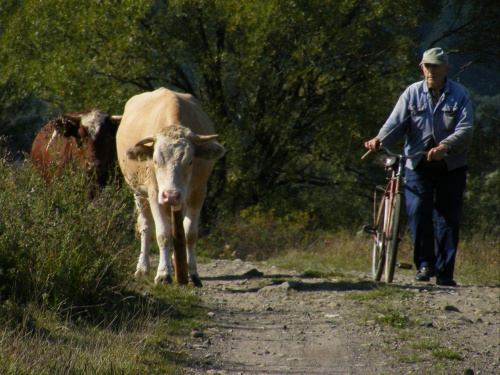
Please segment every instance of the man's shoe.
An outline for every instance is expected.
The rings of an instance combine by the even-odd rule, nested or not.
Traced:
[[[416,275],[415,278],[416,281],[430,281],[430,278],[435,276],[435,272],[433,269],[423,266],[425,267],[420,268],[420,269]]]
[[[449,278],[443,278],[437,277],[436,280],[436,285],[443,286],[449,286],[453,287],[457,286],[457,284],[453,279]]]

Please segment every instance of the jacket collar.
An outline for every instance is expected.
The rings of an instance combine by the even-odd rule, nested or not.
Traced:
[[[450,89],[449,86],[449,81],[447,77],[445,77],[445,83],[443,87],[440,90],[441,93],[448,93]],[[425,79],[422,81],[423,85],[424,92],[429,93],[429,89],[426,81]]]

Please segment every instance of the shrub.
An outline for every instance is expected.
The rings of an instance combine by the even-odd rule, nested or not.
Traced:
[[[500,197],[499,193],[500,175],[500,171],[497,170],[491,173],[487,173],[470,177],[465,195],[463,213],[463,219],[462,227],[465,233],[477,235],[480,231],[484,236],[497,237],[500,232]]]
[[[123,288],[132,273],[133,254],[131,250],[134,240],[132,194],[126,188],[118,189],[115,185],[104,188],[92,202],[86,197],[90,187],[83,168],[74,167],[65,171],[50,186],[39,176],[30,162],[26,161],[20,166],[14,164],[5,154],[0,161],[0,302],[11,299],[17,302],[32,302],[52,306],[86,306],[100,303],[106,296]]]

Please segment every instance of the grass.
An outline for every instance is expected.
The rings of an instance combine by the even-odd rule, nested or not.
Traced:
[[[426,359],[418,354],[412,353],[408,355],[400,355],[399,357],[399,361],[402,363],[418,363],[426,361]]]
[[[297,270],[304,277],[320,277],[333,278],[332,282],[341,283],[363,282],[363,290],[358,289],[345,293],[346,304],[352,305],[351,319],[363,330],[382,336],[382,342],[378,344],[382,354],[398,365],[407,364],[412,368],[425,368],[426,373],[444,374],[457,373],[456,362],[466,357],[459,350],[449,349],[447,326],[441,327],[441,321],[429,320],[427,304],[422,305],[415,296],[427,287],[412,288],[399,285],[389,285],[371,282],[371,258],[372,240],[368,234],[344,230],[333,233],[314,231],[303,234],[304,227],[289,225],[288,230],[281,228],[278,237],[273,237],[272,247],[264,258],[266,239],[272,236],[264,222],[250,227],[237,222],[236,226],[246,228],[245,234],[240,231],[237,242],[229,239],[223,257],[254,260],[255,244],[259,244],[258,249],[260,255],[257,259],[281,268]],[[459,284],[495,286],[500,285],[499,271],[500,249],[499,239],[492,234],[487,234],[468,229],[463,232],[456,262],[455,278]],[[412,264],[413,255],[411,235],[407,232],[398,250],[398,261]],[[414,267],[412,271],[397,270],[398,274],[408,272],[412,277],[416,271]],[[226,242],[219,242],[219,249]],[[226,236],[232,232],[226,228]],[[213,246],[209,238],[208,247]],[[211,257],[218,257],[213,252]],[[280,249],[276,250],[279,242]]]
[[[456,279],[460,282],[466,284],[481,285],[500,286],[500,238],[494,238],[486,237],[480,233],[473,233],[464,236],[460,243],[457,253],[456,266]]]
[[[317,234],[317,237],[305,247],[298,247],[288,250],[280,252],[277,256],[272,258],[272,263],[280,267],[294,269],[306,275],[314,275],[317,277],[341,277],[345,276],[346,271],[363,271],[369,269],[370,265],[369,259],[369,255],[366,238],[363,236],[354,236],[347,232],[340,232],[336,233],[325,233]]]
[[[24,307],[23,321],[20,326],[8,325],[4,326],[0,343],[0,374],[141,374],[145,373],[158,374],[182,373],[184,364],[190,360],[181,349],[191,330],[203,324],[205,313],[199,307],[199,300],[186,289],[160,286],[151,289],[148,297],[132,293],[119,302],[121,307],[100,316],[102,320],[94,321],[83,319],[70,315],[64,320],[57,314],[32,305]]]
[[[312,274],[324,277],[342,277],[351,271],[362,272],[371,278],[371,251],[372,241],[368,235],[357,235],[347,231],[342,231],[332,234],[324,233],[318,234],[314,242],[307,245],[280,252],[277,256],[273,257],[271,262],[283,268],[295,269],[305,274]],[[455,271],[455,278],[459,284],[473,285],[500,286],[500,239],[491,238],[476,234],[464,234],[458,250]],[[413,258],[411,240],[408,234],[403,240],[398,253],[398,260],[411,264]],[[416,272],[414,267],[412,271],[400,270],[396,272]]]
[[[433,350],[439,348],[440,346],[439,342],[434,339],[425,338],[419,341],[409,343],[408,346],[414,349],[429,350]]]
[[[448,349],[444,348],[446,349],[436,349],[431,351],[431,354],[435,357],[439,359],[458,360],[462,360],[462,356],[456,351],[452,349]]]
[[[89,186],[85,172],[77,167],[66,171],[49,186],[38,175],[28,161],[20,168],[0,155],[0,374],[171,374],[182,373],[189,358],[183,349],[193,329],[202,329],[206,322],[206,314],[191,287],[153,285],[153,274],[147,279],[133,280],[134,268],[140,245],[134,235],[133,198],[130,190],[112,185],[103,190],[91,202],[87,195]]]
[[[382,337],[382,341],[378,345],[383,354],[395,364],[415,364],[422,363],[426,369],[432,368],[434,373],[444,373],[454,366],[453,362],[464,358],[458,350],[448,349],[442,344],[442,340],[448,341],[446,335],[437,330],[430,329],[420,324],[420,317],[425,315],[425,311],[419,308],[413,301],[414,292],[395,286],[379,284],[375,286],[373,290],[362,292],[353,292],[345,295],[345,299],[354,303],[353,315],[359,326],[371,332],[375,329]]]
[[[377,317],[375,321],[380,324],[387,325],[397,328],[405,328],[414,324],[409,318],[409,317],[405,315],[401,315],[400,313],[396,312],[391,312],[387,315],[385,315],[378,317]]]
[[[373,241],[371,236],[363,232],[360,228],[339,230],[333,232],[309,229],[314,227],[309,214],[300,211],[293,215],[280,216],[272,208],[267,211],[261,207],[257,209],[244,211],[239,217],[227,217],[219,219],[213,232],[199,241],[199,251],[200,259],[223,258],[257,261],[268,261],[280,267],[297,270],[307,277],[344,277],[350,272],[361,272],[371,278],[371,261]],[[459,284],[496,286],[500,285],[500,237],[495,233],[484,228],[462,228],[461,239],[456,259],[455,278]],[[412,238],[407,224],[405,224],[405,233],[398,250],[398,262],[413,264]],[[415,272],[415,264],[412,271],[398,270],[398,272]]]
[[[381,301],[389,299],[394,300],[392,299],[402,300],[409,299],[413,298],[413,294],[405,289],[395,288],[389,285],[380,284],[382,285],[378,285],[371,290],[367,292],[353,292],[346,295],[347,300],[348,299],[360,301]]]
[[[181,373],[189,359],[183,349],[192,331],[204,327],[206,314],[200,306],[200,301],[188,287],[153,286],[153,276],[136,282],[132,277],[139,247],[138,240],[134,238],[132,193],[125,187],[120,190],[114,186],[104,189],[92,203],[87,200],[87,184],[80,170],[69,171],[50,187],[37,177],[29,164],[20,169],[0,158],[0,374],[140,374]],[[305,277],[323,277],[370,280],[371,240],[368,235],[345,231],[334,232],[308,231],[299,214],[297,221],[275,221],[262,214],[257,220],[236,221],[234,233],[231,227],[223,228],[218,237],[200,240],[201,259],[217,256],[268,261],[280,267],[297,269]],[[419,351],[430,352],[437,362],[460,359],[460,354],[425,341],[412,333],[415,322],[396,302],[411,301],[412,293],[405,289],[363,281],[364,291],[347,293],[346,299],[366,306],[358,319],[373,325],[382,326],[400,342],[407,342],[414,353],[406,353],[406,361],[417,361],[420,357]],[[464,237],[457,258],[457,278],[458,282],[482,285],[499,285],[499,240],[476,234]],[[404,239],[398,258],[411,264],[412,254],[410,240]]]

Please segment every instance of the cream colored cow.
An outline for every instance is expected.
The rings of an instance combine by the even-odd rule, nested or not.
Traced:
[[[119,164],[125,178],[134,191],[135,200],[138,211],[138,226],[141,236],[141,252],[137,266],[136,277],[148,274],[150,269],[149,250],[154,228],[160,252],[159,264],[154,283],[172,282],[172,265],[170,257],[170,241],[172,232],[169,220],[172,209],[177,210],[182,209],[184,216],[183,224],[185,233],[189,276],[193,285],[202,286],[198,275],[194,249],[197,236],[199,215],[206,195],[206,184],[216,160],[224,155],[225,149],[214,140],[217,136],[209,118],[202,110],[198,101],[191,95],[178,93],[161,88],[152,92],[148,92],[132,97],[126,104],[122,120],[116,137]]]

